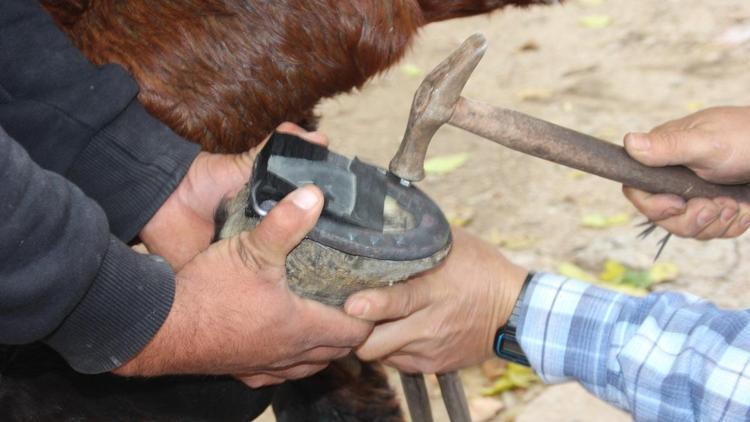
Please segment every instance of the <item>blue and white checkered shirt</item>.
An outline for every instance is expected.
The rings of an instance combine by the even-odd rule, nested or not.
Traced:
[[[538,273],[533,278],[519,304],[518,340],[532,366],[544,381],[549,383],[576,380],[595,395],[631,413],[636,421],[727,421],[750,420],[750,312],[746,310],[722,310],[704,300],[690,295],[670,292],[658,292],[642,298],[628,296],[553,274]]]

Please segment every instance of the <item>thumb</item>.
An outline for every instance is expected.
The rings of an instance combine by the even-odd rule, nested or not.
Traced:
[[[430,305],[430,291],[427,284],[418,279],[409,282],[385,288],[367,290],[359,292],[349,297],[344,308],[349,315],[362,319],[374,322],[397,319],[408,316]]]
[[[319,189],[313,185],[308,185],[294,191],[288,195],[273,208],[253,230],[240,234],[242,245],[248,245],[255,259],[263,265],[276,266],[284,266],[287,256],[304,238],[316,224],[323,207],[323,196]]]
[[[692,168],[701,167],[706,159],[711,158],[711,140],[704,134],[695,129],[677,130],[656,130],[650,133],[628,133],[624,139],[625,149],[631,157],[648,166],[657,167],[673,165],[684,165]]]

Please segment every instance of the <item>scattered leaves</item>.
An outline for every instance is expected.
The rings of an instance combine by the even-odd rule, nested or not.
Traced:
[[[495,381],[493,385],[481,391],[482,396],[492,396],[500,394],[506,391],[518,389],[525,389],[540,381],[538,377],[531,368],[513,363],[508,363],[506,369],[502,375]]]
[[[666,262],[659,262],[644,270],[631,268],[617,261],[609,259],[604,263],[601,271],[597,277],[576,265],[570,262],[563,262],[558,267],[558,273],[565,276],[595,284],[624,293],[636,296],[645,296],[654,284],[675,279],[679,273],[679,269],[674,263]]]
[[[470,153],[459,153],[456,154],[440,156],[431,158],[425,161],[424,166],[424,170],[427,175],[440,175],[449,174],[465,164],[470,158]]]
[[[611,25],[612,21],[611,17],[607,15],[590,15],[581,17],[578,23],[583,27],[591,29],[600,29],[605,28]]]
[[[415,78],[418,77],[422,76],[424,72],[422,68],[413,64],[405,64],[401,66],[401,72],[406,75],[406,76]]]
[[[631,214],[624,212],[608,216],[600,213],[594,213],[583,216],[581,223],[582,227],[594,229],[604,229],[615,226],[620,226],[629,223],[631,219]]]

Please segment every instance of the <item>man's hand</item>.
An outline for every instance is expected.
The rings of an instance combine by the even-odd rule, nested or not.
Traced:
[[[372,324],[348,316],[340,311],[315,302],[299,298],[288,289],[285,266],[286,256],[314,226],[323,206],[322,193],[313,186],[307,186],[292,193],[274,207],[254,230],[215,243],[184,266],[177,276],[176,294],[170,314],[152,341],[132,360],[114,372],[121,375],[204,374],[233,374],[250,386],[255,387],[308,376],[326,367],[330,361],[346,355],[353,347],[362,343],[372,328]]]
[[[407,372],[442,373],[481,362],[492,355],[492,343],[496,332],[509,318],[528,271],[511,263],[498,252],[496,248],[462,231],[455,230],[453,250],[441,266],[405,283],[388,288],[359,292],[348,298],[345,309],[348,314],[373,322],[384,321],[376,327],[368,339],[357,351],[357,355],[364,360],[384,359],[385,363]]]
[[[715,183],[734,184],[750,182],[750,107],[721,107],[704,110],[681,119],[668,122],[647,133],[632,133],[625,136],[625,147],[629,155],[646,165],[653,166],[684,165],[694,171],[699,177]],[[729,238],[739,236],[750,227],[750,205],[738,202],[730,198],[697,198],[686,201],[678,196],[666,194],[651,194],[629,187],[623,187],[624,194],[645,216],[667,230],[679,236],[705,240],[715,238]]]
[[[266,141],[245,153],[234,155],[200,153],[193,162],[186,175],[178,186],[152,218],[144,227],[140,234],[140,238],[151,252],[164,257],[176,271],[183,267],[188,261],[208,247],[215,233],[214,220],[215,214],[222,200],[232,198],[248,181],[255,157]],[[276,129],[281,132],[291,133],[301,137],[312,143],[327,145],[329,140],[322,134],[317,132],[307,132],[296,125],[285,122]]]

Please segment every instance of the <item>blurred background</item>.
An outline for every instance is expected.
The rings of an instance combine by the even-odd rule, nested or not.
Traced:
[[[750,105],[750,2],[743,0],[568,0],[565,5],[506,10],[489,16],[452,21],[426,27],[403,62],[359,91],[327,102],[320,107],[321,129],[331,137],[331,149],[386,167],[397,148],[407,121],[413,93],[424,76],[470,34],[482,31],[490,40],[489,50],[464,91],[465,96],[520,111],[620,144],[627,131],[647,131],[658,124],[713,105]],[[748,278],[750,238],[707,242],[672,239],[655,265],[653,261],[663,231],[641,241],[636,238],[643,220],[620,194],[620,185],[511,151],[498,145],[446,126],[437,135],[428,154],[428,177],[419,185],[443,207],[453,224],[461,226],[500,247],[513,261],[535,270],[556,271],[640,295],[657,288],[689,291],[727,307],[747,307],[750,297]],[[595,399],[575,383],[543,387],[528,371],[494,360],[461,373],[475,421],[629,421],[629,416]],[[436,420],[447,421],[435,377],[428,377]],[[400,388],[397,374],[392,370],[392,383]],[[260,420],[274,420],[268,411]]]

